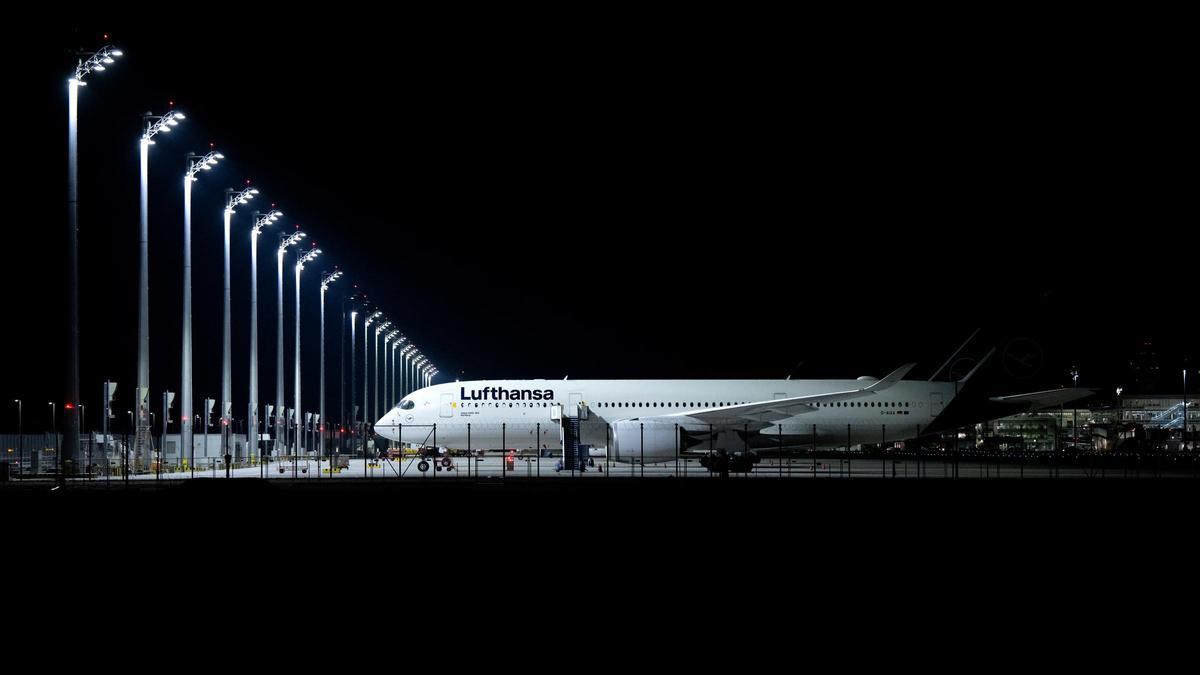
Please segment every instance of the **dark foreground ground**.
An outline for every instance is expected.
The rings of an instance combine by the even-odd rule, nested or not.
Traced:
[[[891,480],[864,478],[833,480],[731,480],[613,479],[599,480],[543,479],[402,481],[199,479],[166,485],[140,483],[125,489],[96,483],[52,490],[52,483],[0,484],[4,547],[20,569],[37,570],[31,592],[124,598],[138,606],[164,601],[237,598],[272,603],[287,597],[357,599],[390,615],[424,595],[461,598],[443,608],[456,613],[488,606],[507,615],[547,598],[579,608],[606,604],[625,613],[627,622],[653,621],[632,611],[637,606],[708,607],[753,598],[767,615],[789,622],[802,615],[823,625],[828,611],[844,612],[844,621],[862,621],[862,598],[890,608],[899,626],[934,597],[990,613],[997,603],[1015,604],[1025,612],[1034,600],[1077,606],[1081,598],[1173,598],[1174,590],[1192,584],[1200,482],[1189,477],[1130,480]],[[953,626],[958,614],[938,619]],[[777,615],[779,607],[802,614]]]
[[[1200,482],[1185,472],[1132,480],[1109,479],[895,480],[872,478],[813,480],[623,478],[614,476],[597,481],[565,478],[386,481],[354,479],[230,480],[201,478],[176,482],[79,482],[57,489],[51,480],[0,483],[0,504],[10,524],[23,523],[42,533],[67,523],[76,534],[115,531],[145,532],[161,526],[238,537],[264,526],[279,531],[314,532],[323,527],[347,533],[361,529],[407,537],[416,532],[454,531],[464,537],[550,538],[590,531],[600,536],[678,533],[704,537],[773,536],[797,541],[811,536],[914,537],[966,536],[988,530],[1034,537],[1043,532],[1110,532],[1130,525],[1144,531],[1192,521],[1200,512]]]

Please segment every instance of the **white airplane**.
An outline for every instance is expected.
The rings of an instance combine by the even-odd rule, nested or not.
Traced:
[[[759,450],[829,448],[910,440],[930,429],[957,393],[982,364],[983,360],[960,382],[906,381],[902,379],[915,364],[904,365],[882,379],[863,377],[853,380],[499,380],[452,382],[425,387],[409,394],[375,424],[375,432],[386,439],[416,446],[477,450],[562,450],[562,429],[571,417],[579,417],[579,443],[589,445],[614,462],[663,463],[688,454],[722,452],[733,455]],[[1061,389],[989,399],[1010,412],[1056,406],[1092,394],[1090,389]]]

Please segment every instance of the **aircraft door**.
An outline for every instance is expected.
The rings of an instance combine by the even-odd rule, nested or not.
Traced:
[[[573,417],[577,416],[579,413],[579,405],[582,401],[582,393],[574,392],[569,394],[569,401],[567,409],[567,415]]]
[[[931,418],[935,418],[943,412],[944,406],[944,399],[942,394],[938,393],[930,393],[930,400]]]
[[[453,393],[441,393],[440,417],[445,418],[449,418],[453,416],[454,406],[453,397],[454,397]]]

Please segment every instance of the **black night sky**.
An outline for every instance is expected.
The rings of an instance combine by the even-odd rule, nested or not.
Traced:
[[[38,405],[62,399],[65,305],[66,82],[74,48],[97,46],[105,29],[126,54],[109,72],[92,74],[81,100],[82,389],[90,428],[105,377],[119,382],[118,410],[131,400],[136,362],[137,144],[141,112],[163,113],[170,99],[189,119],[153,148],[151,160],[151,400],[179,386],[183,155],[215,145],[229,159],[198,182],[194,197],[195,400],[220,396],[221,216],[224,190],[250,180],[325,250],[303,283],[304,407],[317,407],[318,276],[336,265],[382,309],[452,378],[750,378],[879,376],[909,360],[927,377],[976,326],[987,327],[983,348],[1023,335],[1045,348],[1044,368],[1006,393],[1066,384],[1070,365],[1078,362],[1081,386],[1110,387],[1128,382],[1128,362],[1141,338],[1152,338],[1164,372],[1177,372],[1196,342],[1183,302],[1196,291],[1184,221],[1172,206],[1186,183],[1171,158],[1183,109],[1167,72],[1089,50],[1085,41],[1035,34],[1020,42],[966,33],[932,39],[822,21],[720,25],[714,18],[566,19],[554,30],[519,16],[277,22],[221,15],[178,27],[32,21],[21,34],[21,65],[9,68],[7,200],[20,216],[6,224],[10,281],[4,397],[26,399],[27,430],[37,426]],[[248,341],[248,212],[244,207],[234,220],[233,273],[234,411],[244,411]],[[268,233],[259,249],[261,400],[274,394],[274,236]],[[338,292],[328,305],[329,408],[338,410]],[[287,375],[290,393],[292,304],[286,300]]]

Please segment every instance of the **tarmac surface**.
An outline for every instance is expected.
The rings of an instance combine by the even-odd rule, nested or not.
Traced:
[[[332,477],[343,481],[356,479],[421,481],[530,478],[534,479],[567,478],[590,480],[610,478],[656,478],[715,479],[720,477],[692,459],[645,465],[616,463],[597,458],[583,473],[558,468],[558,458],[519,457],[509,467],[500,456],[479,458],[453,457],[448,467],[430,465],[427,471],[420,471],[420,458],[366,462],[361,459],[349,459],[349,467],[330,473],[328,462],[315,460],[285,461],[230,470],[229,477],[273,481],[318,481]],[[1067,464],[961,461],[957,464],[937,458],[928,460],[863,458],[795,459],[781,463],[765,457],[747,473],[730,472],[730,480],[867,478],[884,479],[1011,479],[1064,478],[1083,479],[1197,477],[1192,470],[1156,469],[1150,465],[1137,468],[1090,467]],[[130,481],[174,482],[191,479],[225,479],[224,469],[206,467],[187,472],[131,474]],[[120,476],[92,478],[90,482],[123,482]]]

